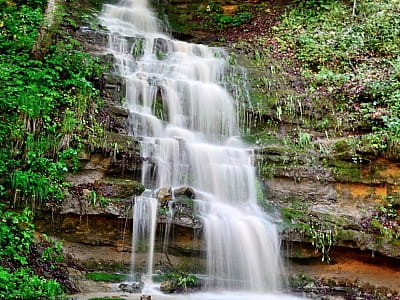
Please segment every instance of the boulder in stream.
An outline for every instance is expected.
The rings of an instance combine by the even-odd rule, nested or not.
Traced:
[[[122,283],[119,285],[119,289],[124,292],[133,293],[140,293],[142,290],[144,286],[144,282],[142,281],[138,281],[140,282],[126,283]]]

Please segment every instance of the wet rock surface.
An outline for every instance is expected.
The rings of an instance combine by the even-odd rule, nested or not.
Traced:
[[[87,51],[92,53],[103,52],[105,48],[108,44],[108,34],[106,31],[94,30],[88,26],[81,26],[74,34],[75,38],[80,41],[81,41],[86,50]]]
[[[344,285],[338,285],[333,281],[324,281],[300,276],[300,277],[294,276],[290,278],[292,284],[296,285],[291,287],[291,292],[295,295],[310,299],[325,300],[372,300],[379,299],[396,300],[400,299],[400,295],[395,293],[389,292],[382,290],[379,291],[373,288],[361,288],[352,284]]]
[[[144,288],[144,282],[142,281],[138,281],[140,282],[127,283],[123,283],[119,285],[119,289],[124,292],[133,293],[141,293],[143,288]]]
[[[181,187],[175,188],[173,191],[175,197],[178,198],[181,196],[184,196],[188,198],[193,199],[195,198],[195,192],[193,188],[189,186],[183,186]]]
[[[156,194],[157,198],[158,201],[161,207],[168,207],[168,203],[171,199],[172,201],[172,191],[171,187],[163,187],[159,189]]]
[[[107,197],[118,198],[129,198],[133,196],[142,194],[145,189],[143,185],[142,185],[136,181],[128,179],[123,179],[117,178],[107,177],[96,181],[94,185],[97,193],[101,196]]]
[[[167,281],[163,281],[160,286],[160,291],[164,292],[165,293],[173,293],[178,288],[176,282],[175,282],[172,280],[165,280]]]

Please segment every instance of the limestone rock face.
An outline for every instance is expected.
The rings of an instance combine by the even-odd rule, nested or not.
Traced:
[[[82,26],[75,34],[75,38],[81,41],[85,47],[87,51],[94,52],[101,51],[107,46],[108,40],[108,36],[107,32],[103,31],[94,31],[89,28],[90,27]]]
[[[399,208],[394,201],[399,190],[398,185],[400,178],[400,169],[398,165],[386,159],[380,158],[365,165],[349,161],[343,154],[320,159],[318,154],[306,156],[284,147],[267,147],[257,152],[258,156],[273,172],[272,176],[262,178],[266,205],[271,204],[278,209],[283,226],[281,234],[284,241],[292,245],[301,246],[297,250],[291,251],[291,255],[299,254],[299,258],[304,256],[304,245],[323,243],[330,243],[329,247],[339,246],[377,252],[385,256],[400,258],[400,244],[396,238],[400,233],[394,225],[399,223],[395,212],[389,216],[387,210]],[[298,164],[290,164],[290,160],[296,160]],[[321,249],[314,249],[321,254]]]
[[[85,215],[70,214],[62,216],[60,223],[54,232],[54,225],[49,222],[45,219],[40,219],[36,220],[36,229],[42,232],[49,232],[65,241],[94,246],[113,246],[119,248],[121,251],[130,247],[130,235],[127,229],[131,222],[127,219],[110,216],[92,215]]]
[[[155,42],[154,48],[158,51],[163,53],[167,53],[172,46],[171,42],[165,39],[161,38],[157,38]]]
[[[167,281],[163,281],[160,286],[160,291],[164,292],[165,293],[172,293],[177,289],[177,285],[175,281],[171,280],[165,280]]]
[[[108,177],[95,181],[94,185],[97,193],[102,196],[106,197],[119,198],[128,198],[136,195],[140,195],[145,189],[143,185],[133,180],[127,179],[121,179],[115,178]]]
[[[195,194],[194,189],[188,186],[183,186],[181,187],[175,188],[173,192],[175,197],[184,196],[185,196],[191,199],[195,198]]]
[[[134,282],[130,284],[123,283],[119,285],[119,289],[124,292],[133,293],[141,293],[144,286],[144,282],[142,281],[138,281],[140,282]]]
[[[172,200],[172,191],[171,187],[161,187],[157,192],[157,196],[158,202],[159,202],[161,207],[167,207],[170,200]]]
[[[107,177],[103,178],[95,179],[94,182],[88,182],[75,185],[70,188],[70,193],[63,202],[61,209],[61,214],[64,215],[68,214],[85,215],[103,215],[114,216],[120,218],[128,216],[132,201],[132,199],[135,195],[139,195],[144,191],[144,187],[136,181],[127,179],[119,179]]]

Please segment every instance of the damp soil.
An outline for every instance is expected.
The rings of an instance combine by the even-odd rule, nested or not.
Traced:
[[[337,294],[342,295],[342,299],[383,299],[400,300],[400,260],[387,258],[371,252],[364,252],[340,248],[332,250],[331,254],[332,260],[331,264],[323,263],[319,258],[315,258],[307,260],[297,260],[293,259],[288,262],[287,271],[289,276],[302,276],[313,280],[311,285],[310,281],[301,283],[296,287],[292,286],[292,291],[300,293],[329,294]]]

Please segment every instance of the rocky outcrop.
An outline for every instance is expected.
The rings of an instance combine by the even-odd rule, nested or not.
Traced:
[[[288,149],[272,147],[267,147],[258,152],[261,166],[270,173],[263,180],[266,201],[275,205],[281,213],[282,221],[282,235],[284,240],[288,242],[313,243],[317,251],[326,251],[335,246],[348,247],[363,250],[367,250],[391,257],[400,258],[400,249],[398,225],[398,188],[400,169],[398,164],[383,158],[372,160],[363,159],[364,163],[355,162],[347,155],[333,151],[330,156],[323,155],[316,153],[306,153],[300,149]],[[295,160],[296,164],[291,163]]]
[[[123,283],[119,285],[119,289],[124,292],[133,293],[141,293],[144,286],[144,282],[142,281],[138,281],[140,282],[134,282],[129,284],[125,283]]]

